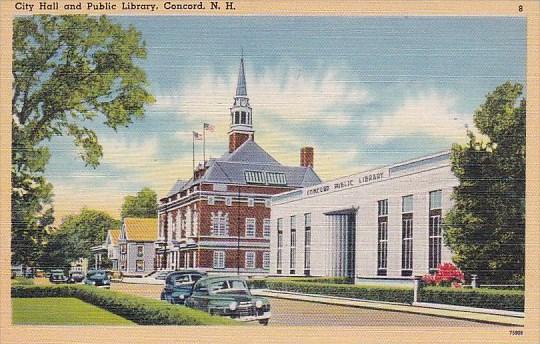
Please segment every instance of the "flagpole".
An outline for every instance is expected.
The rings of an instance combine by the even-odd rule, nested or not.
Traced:
[[[205,133],[206,129],[205,128],[205,124],[203,124],[203,168],[204,168],[206,160],[205,155]]]
[[[195,135],[193,131],[192,133],[192,145],[193,161],[193,179],[195,179],[195,141]]]

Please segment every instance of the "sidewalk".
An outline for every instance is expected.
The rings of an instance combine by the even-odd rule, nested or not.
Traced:
[[[455,307],[433,308],[438,305],[430,304],[421,304],[412,305],[401,303],[381,302],[320,295],[295,293],[291,292],[269,290],[264,289],[250,291],[255,295],[277,298],[328,304],[373,309],[387,311],[401,312],[466,320],[487,323],[499,324],[513,326],[524,326],[524,317],[519,312],[506,312],[502,311],[497,314],[476,312],[474,309],[469,310],[465,307]]]

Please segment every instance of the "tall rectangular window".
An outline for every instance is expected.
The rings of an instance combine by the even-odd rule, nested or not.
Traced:
[[[388,241],[388,199],[378,201],[378,245],[377,268],[377,275],[382,276],[387,276],[387,263]]]
[[[144,260],[136,260],[136,271],[139,272],[143,272],[144,270]]]
[[[138,245],[137,248],[137,257],[142,257],[144,254],[144,246],[142,245]]]
[[[256,265],[256,256],[255,252],[246,252],[245,257],[245,268],[248,269],[254,269]]]
[[[295,217],[294,215],[290,217],[290,274],[295,274],[296,258],[296,215]]]
[[[412,276],[413,264],[413,195],[410,195],[402,197],[402,257],[401,276]]]
[[[433,272],[437,271],[437,267],[441,262],[442,233],[441,225],[442,225],[442,190],[437,190],[429,193],[429,255],[428,253],[429,261],[429,271]]]
[[[271,223],[270,219],[266,218],[267,219],[263,219],[263,234],[264,238],[269,238],[271,234]]]
[[[256,219],[254,218],[246,218],[245,221],[245,233],[246,237],[255,237],[256,235]]]
[[[282,257],[283,237],[283,219],[278,217],[277,222],[277,258],[276,262],[277,266],[277,273],[280,274],[282,270]]]
[[[270,267],[270,252],[267,251],[263,253],[263,269],[269,269]]]
[[[213,254],[213,268],[217,269],[221,269],[225,268],[225,251],[214,251]]]
[[[310,276],[311,258],[311,213],[305,213],[304,216],[304,275]]]

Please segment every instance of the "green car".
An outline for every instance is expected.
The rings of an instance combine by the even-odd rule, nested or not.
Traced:
[[[245,279],[240,277],[220,277],[219,276],[202,278],[194,284],[191,296],[186,299],[185,304],[186,306],[207,312],[212,315],[226,316],[239,321],[256,321],[267,326],[271,316],[270,305],[269,301],[265,298],[251,295]]]

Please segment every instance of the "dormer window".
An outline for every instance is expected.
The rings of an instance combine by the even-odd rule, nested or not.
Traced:
[[[287,185],[286,176],[284,173],[278,172],[251,171],[250,171],[245,171],[244,175],[245,177],[246,183],[251,184],[279,185]]]

